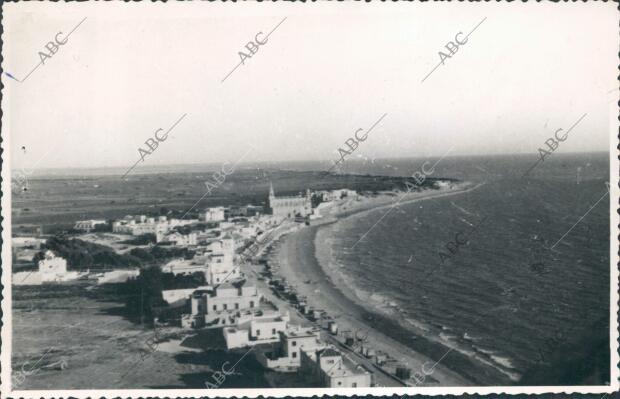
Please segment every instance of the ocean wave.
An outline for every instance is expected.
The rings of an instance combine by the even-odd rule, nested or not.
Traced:
[[[405,321],[417,329],[427,333],[431,331],[431,329],[426,325],[418,320],[410,318],[405,318]]]

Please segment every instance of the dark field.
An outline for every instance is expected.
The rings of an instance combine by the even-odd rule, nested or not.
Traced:
[[[94,287],[84,284],[13,287],[13,348],[12,352],[13,380],[16,389],[104,389],[112,387],[129,389],[142,388],[187,388],[204,389],[206,380],[212,382],[213,375],[226,361],[228,369],[244,355],[245,349],[226,351],[221,330],[186,331],[173,327],[158,327],[158,335],[163,340],[154,348],[147,344],[154,335],[154,330],[140,324],[139,320],[126,313],[122,302],[127,294],[120,284]],[[236,373],[227,377],[220,388],[245,387],[296,386],[298,378],[294,374],[282,375],[262,368],[250,353],[235,368]],[[26,378],[17,377],[22,369],[26,374]]]

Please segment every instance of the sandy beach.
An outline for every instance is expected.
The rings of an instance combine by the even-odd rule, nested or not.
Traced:
[[[327,224],[336,222],[342,218],[384,207],[392,207],[397,200],[400,204],[459,194],[479,187],[468,184],[460,184],[448,189],[413,192],[406,194],[383,193],[373,197],[365,197],[360,200],[351,199],[331,208],[321,221],[310,227],[298,229],[286,235],[276,244],[271,259],[272,267],[276,275],[283,278],[301,294],[307,297],[308,304],[314,308],[324,310],[337,321],[340,331],[359,332],[364,335],[368,334],[368,344],[376,350],[380,350],[410,368],[412,375],[417,372],[422,373],[422,368],[425,363],[425,369],[429,374],[418,386],[444,386],[469,385],[474,384],[441,364],[436,365],[432,374],[430,371],[435,361],[417,352],[376,328],[379,324],[385,332],[385,326],[395,322],[360,305],[359,301],[352,300],[352,296],[344,294],[342,290],[345,286],[340,282],[321,265],[320,259],[324,258],[325,245],[317,241],[317,231]]]

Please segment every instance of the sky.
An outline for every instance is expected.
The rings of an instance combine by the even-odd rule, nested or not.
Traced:
[[[538,3],[324,3],[304,4],[179,2],[166,4],[136,3],[20,3],[4,3],[3,71],[21,80],[40,62],[39,52],[62,31],[61,40],[76,26],[68,41],[21,83],[3,74],[3,145],[12,168],[131,167],[140,159],[139,148],[160,129],[160,136],[180,120],[164,142],[136,166],[247,161],[338,160],[338,149],[361,128],[367,131],[385,114],[355,151],[357,157],[377,158],[442,156],[450,149],[450,155],[519,153],[534,154],[559,127],[565,131],[586,114],[558,150],[562,152],[608,151],[618,96],[618,12],[612,2],[542,4]],[[239,52],[258,35],[260,40],[282,21],[263,46],[222,81],[240,61]],[[440,62],[439,51],[451,55],[445,44],[472,32],[467,41],[424,81],[424,77]]]

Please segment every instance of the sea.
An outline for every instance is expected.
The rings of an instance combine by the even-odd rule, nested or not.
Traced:
[[[466,193],[409,203],[404,199],[393,206],[360,213],[321,228],[316,241],[329,246],[329,258],[322,266],[346,282],[343,292],[372,311],[382,314],[398,325],[400,340],[423,352],[430,342],[445,349],[441,362],[479,383],[490,383],[499,374],[509,383],[528,385],[609,384],[610,227],[609,216],[609,155],[604,153],[554,155],[537,164],[537,155],[485,156],[360,161],[347,163],[348,173],[409,176],[437,162],[431,177],[459,179],[480,186]]]

